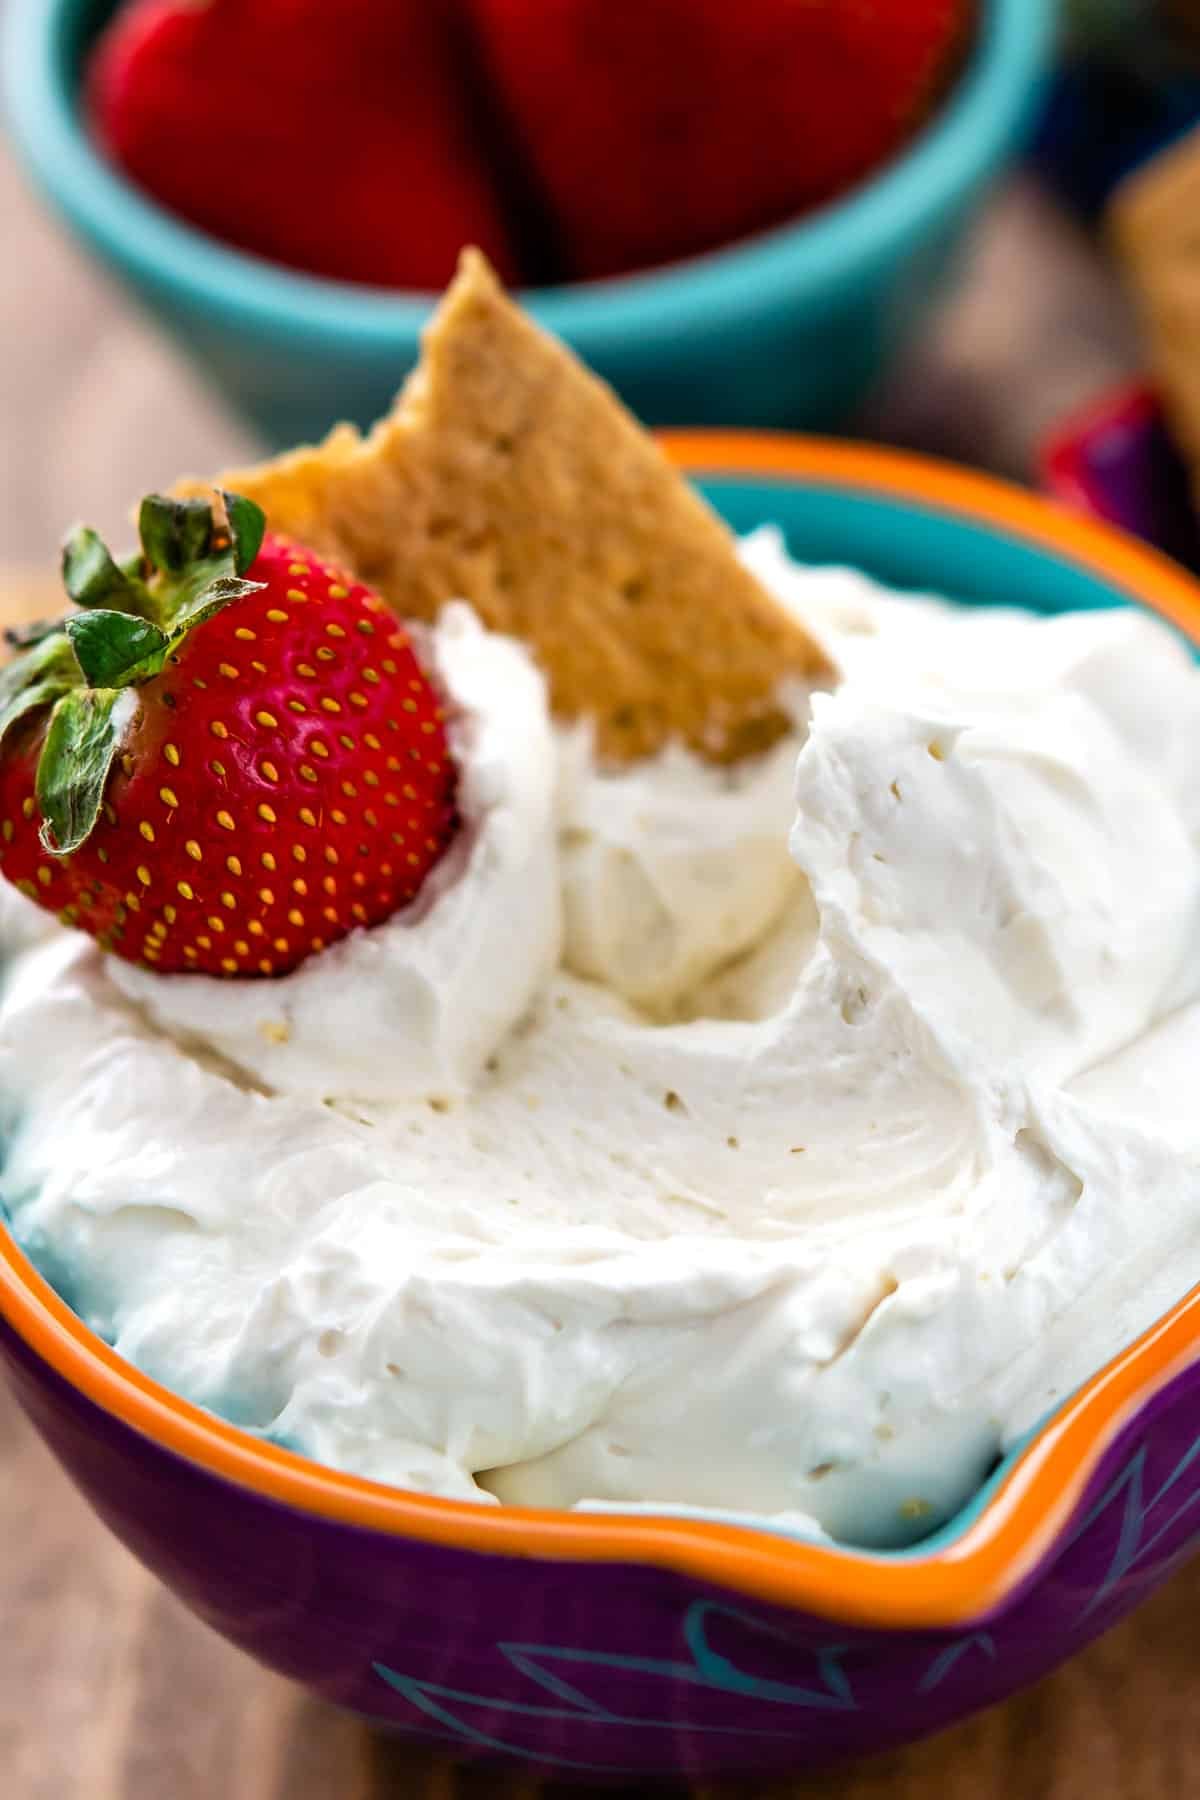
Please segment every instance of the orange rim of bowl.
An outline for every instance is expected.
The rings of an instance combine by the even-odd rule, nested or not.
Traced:
[[[468,1551],[546,1560],[646,1565],[848,1625],[892,1629],[952,1628],[977,1621],[1007,1602],[1054,1547],[1106,1450],[1138,1411],[1200,1356],[1200,1287],[1195,1289],[1056,1410],[1015,1463],[976,1518],[952,1541],[899,1558],[797,1540],[763,1528],[679,1516],[492,1507],[410,1493],[332,1470],[241,1431],[158,1385],[96,1337],[38,1274],[7,1231],[0,1231],[0,1313],[35,1355],[99,1408],[191,1464],[266,1498],[341,1524]],[[1078,565],[1167,618],[1200,644],[1200,586],[1166,558],[1111,529],[1068,514],[1009,484],[913,454],[780,434],[706,431],[662,434],[669,455],[689,474],[794,480],[892,497],[1002,531]]]

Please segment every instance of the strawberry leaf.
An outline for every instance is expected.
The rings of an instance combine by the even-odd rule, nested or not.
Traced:
[[[117,687],[148,678],[161,670],[170,641],[168,635],[147,621],[125,612],[94,610],[69,617],[64,627],[84,677],[90,686],[100,688]]]
[[[219,489],[225,509],[232,545],[235,572],[239,576],[244,575],[257,557],[265,534],[266,516],[262,508],[246,497]]]
[[[267,584],[242,580],[232,575],[224,575],[211,581],[190,599],[182,603],[173,616],[172,642],[177,641],[196,625],[204,623],[232,602],[261,589]]]
[[[155,568],[166,574],[178,574],[209,556],[214,531],[212,509],[208,502],[196,499],[183,500],[153,493],[144,498],[139,509],[138,530],[144,554]]]
[[[36,774],[36,794],[43,817],[40,840],[50,853],[68,856],[86,840],[95,824],[124,726],[138,706],[130,691],[138,684],[153,680],[190,631],[266,584],[243,578],[258,556],[266,529],[265,513],[254,502],[233,493],[221,493],[222,520],[209,502],[151,494],[139,510],[140,551],[119,566],[95,531],[80,526],[71,533],[63,549],[63,578],[68,594],[81,610],[56,626],[36,626],[23,636],[20,656],[0,674],[0,744],[20,721],[50,709]]]
[[[0,748],[5,743],[9,735],[20,722],[41,709],[49,707],[70,690],[70,685],[59,679],[49,678],[43,681],[31,684],[14,697],[0,712]]]
[[[108,614],[102,631],[72,633],[86,677],[100,685],[124,685],[157,673],[162,663],[153,661],[160,647],[150,635],[133,629],[140,621],[176,643],[184,630],[208,619],[223,607],[263,587],[241,579],[259,554],[266,527],[265,513],[253,501],[233,493],[220,492],[225,521],[216,520],[211,502],[151,494],[142,499],[138,519],[140,552],[118,565],[96,532],[85,526],[71,532],[63,551],[63,577],[69,595],[82,610]],[[118,614],[135,623],[120,636],[113,622]]]
[[[73,685],[77,677],[69,641],[61,629],[42,637],[20,657],[0,668],[0,712],[27,686],[53,676],[61,677],[67,685]]]
[[[263,584],[242,584],[239,573],[257,554],[265,526],[265,515],[251,502],[227,496],[232,512],[227,530],[215,526],[211,504],[200,500],[179,500],[153,493],[144,499],[138,515],[144,562],[152,568],[146,586],[150,609],[142,609],[173,637]]]
[[[77,683],[77,670],[69,642],[62,631],[43,638],[23,657],[0,670],[0,746],[18,723],[38,710],[49,706]]]
[[[109,607],[140,614],[145,610],[146,596],[143,588],[116,564],[97,532],[81,525],[70,533],[64,544],[62,555],[62,574],[67,595],[80,608]]]
[[[48,852],[62,857],[71,854],[87,839],[99,815],[105,788],[118,748],[126,708],[131,704],[127,690],[74,688],[59,699],[52,713],[37,771],[36,798],[44,820],[39,841]]]
[[[41,620],[27,624],[7,627],[3,633],[3,643],[15,651],[24,651],[30,649],[55,634],[61,634],[63,626],[62,616],[49,620]]]

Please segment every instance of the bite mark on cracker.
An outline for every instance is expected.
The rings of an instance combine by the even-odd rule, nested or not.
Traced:
[[[653,754],[674,738],[717,763],[763,751],[791,727],[778,695],[788,677],[809,683],[829,674],[824,653],[740,564],[733,537],[606,386],[508,300],[481,254],[469,251],[424,336],[422,359],[389,414],[364,440],[351,426],[338,426],[322,444],[220,479],[263,505],[273,529],[296,538],[377,588],[403,617],[432,621],[453,597],[469,601],[488,627],[528,643],[548,678],[553,710],[561,719],[592,718],[599,754],[623,764]]]

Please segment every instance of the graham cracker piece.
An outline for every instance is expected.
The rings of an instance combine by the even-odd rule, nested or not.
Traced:
[[[547,675],[556,716],[593,718],[598,748],[605,760],[622,763],[649,756],[676,738],[713,761],[730,762],[765,749],[791,726],[777,699],[782,680],[827,675],[822,651],[740,564],[732,536],[608,389],[509,301],[480,253],[469,251],[423,338],[423,357],[389,414],[366,438],[341,425],[322,444],[220,479],[264,506],[271,528],[308,545],[376,588],[403,617],[432,621],[450,598],[466,598],[489,627],[527,642]]]
[[[1112,200],[1109,217],[1112,238],[1122,259],[1147,335],[1150,364],[1176,437],[1192,467],[1195,489],[1200,499],[1200,132],[1197,128],[1125,180]]]

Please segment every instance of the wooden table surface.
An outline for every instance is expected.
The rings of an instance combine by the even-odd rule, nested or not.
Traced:
[[[0,1390],[0,1794],[7,1800],[443,1800],[533,1794],[517,1777],[453,1772],[313,1701],[253,1665],[186,1613],[96,1523]],[[44,570],[65,524],[78,516],[119,531],[133,496],[185,469],[200,471],[237,459],[249,447],[240,431],[119,296],[80,259],[30,201],[0,146],[0,226],[7,270],[0,288],[0,564]],[[1032,1692],[925,1745],[851,1770],[771,1789],[794,1800],[918,1800],[1142,1800],[1200,1795],[1200,1564],[1117,1631]],[[1136,350],[1121,305],[1084,242],[1027,186],[1018,182],[995,203],[979,236],[963,287],[871,413],[875,432],[1025,475],[1038,433],[1061,411],[1136,364]],[[540,1790],[546,1800],[572,1791],[557,1783]]]

